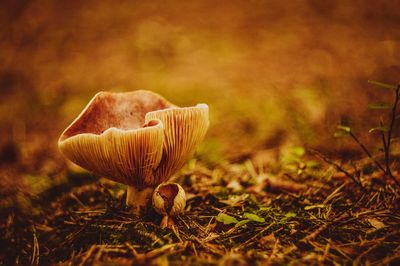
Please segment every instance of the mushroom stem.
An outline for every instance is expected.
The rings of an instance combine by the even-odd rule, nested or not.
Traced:
[[[139,189],[135,187],[131,186],[127,186],[127,192],[126,203],[127,205],[132,207],[132,212],[137,215],[141,214],[141,212],[146,210],[149,206],[154,188],[150,187]]]
[[[168,215],[165,215],[162,219],[161,224],[160,222],[160,227],[163,228],[170,228],[170,229],[175,226],[175,223],[172,217]]]

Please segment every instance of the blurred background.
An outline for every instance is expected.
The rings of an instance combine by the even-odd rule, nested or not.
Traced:
[[[27,175],[34,180],[38,176],[53,177],[65,168],[65,161],[55,146],[60,133],[80,112],[95,93],[102,90],[123,91],[142,89],[156,91],[177,105],[188,106],[202,102],[210,105],[211,126],[207,139],[199,151],[204,160],[213,163],[223,160],[236,161],[250,157],[254,152],[275,149],[292,145],[313,147],[332,155],[357,153],[357,147],[347,140],[337,140],[332,135],[340,122],[351,126],[368,145],[375,145],[378,140],[368,135],[368,128],[375,126],[381,111],[367,109],[369,101],[384,101],[393,96],[387,90],[375,88],[366,81],[373,79],[397,85],[400,75],[400,1],[321,1],[315,0],[293,1],[207,1],[61,1],[0,1],[0,165],[2,178],[13,180],[16,175]]]

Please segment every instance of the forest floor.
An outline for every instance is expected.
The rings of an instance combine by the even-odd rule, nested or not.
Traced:
[[[225,1],[217,5],[212,0],[175,2],[159,1],[0,1],[0,198],[0,265],[348,265],[400,265],[400,139],[399,115],[400,87],[366,80],[375,79],[397,85],[400,71],[400,28],[399,1],[288,1],[282,5],[282,1]],[[103,90],[118,92],[149,88],[179,106],[190,106],[206,102],[210,108],[210,129],[196,156],[172,179],[186,190],[187,202],[184,212],[175,219],[175,227],[162,229],[159,225],[162,217],[152,212],[142,217],[134,216],[125,204],[126,187],[96,176],[68,162],[56,147],[60,134],[97,92]],[[332,136],[338,124],[345,125],[341,133],[358,133],[342,142],[336,142]],[[390,177],[373,160],[393,170]],[[371,154],[360,155],[365,146],[370,148]]]
[[[260,152],[250,157],[243,157],[235,163],[208,164],[195,157],[173,180],[183,185],[187,195],[187,205],[183,214],[175,218],[176,227],[161,229],[159,225],[161,217],[152,212],[141,218],[131,214],[124,203],[125,187],[102,178],[100,179],[73,165],[69,165],[56,179],[44,181],[41,177],[30,176],[29,189],[20,187],[16,193],[1,193],[0,265],[22,264],[43,265],[55,264],[66,265],[293,265],[348,265],[352,264],[393,265],[400,263],[400,191],[393,180],[380,173],[367,158],[340,166],[317,152],[296,146],[283,153],[276,151]],[[259,164],[258,157],[264,157],[269,164]],[[399,179],[398,171],[393,168],[393,175]],[[39,192],[32,196],[34,190]]]

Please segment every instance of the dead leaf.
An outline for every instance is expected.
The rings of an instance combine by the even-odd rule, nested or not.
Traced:
[[[273,233],[270,234],[259,239],[259,243],[263,245],[265,247],[270,247],[272,248],[275,244],[277,240]]]
[[[386,227],[386,225],[378,219],[376,218],[370,218],[366,220],[371,224],[369,225],[373,226],[376,230]]]

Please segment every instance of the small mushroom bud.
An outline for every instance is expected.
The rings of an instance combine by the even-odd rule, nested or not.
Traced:
[[[156,212],[163,216],[163,218],[160,225],[162,228],[175,226],[172,217],[176,216],[183,212],[186,205],[186,196],[183,188],[179,184],[175,183],[166,183],[164,184],[160,184],[154,191],[152,199],[153,206]]]

